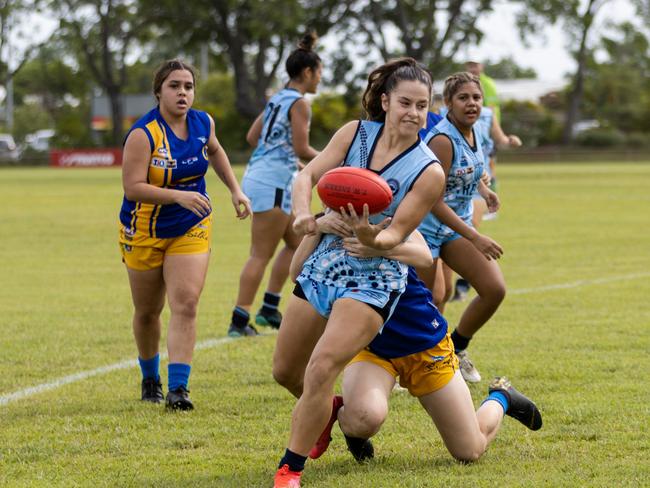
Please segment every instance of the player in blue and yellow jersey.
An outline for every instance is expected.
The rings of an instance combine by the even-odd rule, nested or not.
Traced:
[[[478,77],[469,73],[456,73],[446,79],[443,94],[448,111],[446,116],[427,137],[429,146],[439,159],[447,177],[447,182],[444,196],[426,217],[419,228],[430,248],[436,262],[431,269],[418,269],[419,275],[431,290],[435,289],[435,280],[445,279],[445,289],[450,290],[451,275],[436,273],[439,256],[449,268],[468,280],[479,295],[468,305],[452,335],[456,352],[460,360],[462,374],[466,381],[475,382],[480,381],[480,375],[468,357],[466,349],[474,333],[489,320],[505,296],[505,281],[496,260],[502,255],[502,249],[495,241],[479,233],[472,225],[472,197],[477,190],[486,201],[490,210],[498,210],[499,200],[495,193],[490,190],[482,179],[485,161],[482,151],[481,132],[474,127],[482,108],[482,90]]]
[[[159,342],[161,334],[160,315],[167,297],[171,313],[167,342],[169,356],[167,406],[172,409],[188,410],[193,408],[187,388],[196,334],[195,326],[198,301],[204,282],[209,260],[212,217],[211,202],[206,192],[204,176],[210,164],[229,190],[237,216],[242,219],[250,214],[250,203],[239,187],[226,154],[215,136],[214,122],[208,114],[191,109],[194,98],[195,80],[193,68],[179,60],[170,60],[162,64],[154,76],[153,89],[158,105],[134,124],[126,137],[122,170],[124,193],[119,240],[123,259],[127,269],[134,306],[133,328],[142,374],[142,400],[158,403],[164,399],[159,373]]]
[[[301,160],[309,161],[319,153],[309,145],[310,107],[303,95],[307,93],[316,93],[321,77],[322,64],[320,58],[313,48],[316,38],[315,33],[307,33],[298,48],[289,55],[286,64],[289,81],[283,89],[271,97],[264,110],[253,123],[247,135],[247,142],[256,147],[250,159],[242,181],[242,189],[251,200],[253,209],[250,255],[240,274],[239,290],[228,333],[234,337],[257,334],[254,327],[249,324],[251,307],[267,266],[281,240],[285,242],[275,259],[261,309],[257,312],[255,320],[257,324],[278,328],[282,320],[278,307],[282,288],[286,280],[291,259],[300,239],[292,228],[293,220],[291,212],[291,188]]]
[[[274,486],[297,486],[307,457],[328,424],[332,411],[333,386],[337,377],[348,362],[372,340],[392,311],[397,299],[406,286],[407,268],[395,259],[380,257],[361,259],[348,255],[343,245],[342,235],[325,234],[314,251],[305,262],[296,287],[285,312],[274,352],[274,376],[280,384],[293,384],[293,364],[308,364],[304,376],[302,392],[294,410],[289,445],[279,464]],[[340,165],[367,168],[385,179],[393,192],[393,202],[380,214],[369,216],[366,205],[362,216],[356,215],[353,208],[339,209],[362,244],[384,251],[394,248],[409,236],[443,193],[444,175],[434,155],[420,138],[418,132],[424,126],[431,99],[431,75],[411,58],[402,58],[385,64],[370,73],[362,102],[370,120],[350,122],[337,131],[325,149],[298,174],[293,190],[294,228],[301,234],[311,235],[317,231],[316,220],[310,209],[312,188],[326,171]]]
[[[475,461],[482,455],[499,430],[504,413],[518,420],[532,430],[538,430],[542,425],[541,415],[535,404],[512,387],[506,378],[496,378],[488,388],[488,396],[475,413],[469,389],[458,371],[458,363],[445,320],[433,303],[430,291],[417,277],[413,266],[421,266],[431,262],[431,256],[427,244],[418,232],[414,232],[407,241],[388,252],[390,256],[409,265],[406,288],[398,301],[393,314],[373,341],[351,361],[345,369],[342,382],[343,396],[338,397],[329,427],[338,420],[349,450],[358,462],[374,457],[374,448],[369,439],[378,432],[388,413],[388,400],[397,377],[413,396],[417,397],[434,422],[452,456],[461,461]],[[303,260],[307,258],[321,238],[321,233],[336,232],[350,233],[349,227],[334,212],[317,219],[318,234],[306,237],[297,250],[292,265],[292,278],[297,277]],[[351,256],[369,258],[379,255],[376,250],[363,245],[355,238],[346,238],[343,245]],[[288,389],[298,398],[302,392],[302,376],[307,365],[306,361],[301,364],[294,364],[294,383]],[[317,458],[328,448],[328,441],[319,449]]]

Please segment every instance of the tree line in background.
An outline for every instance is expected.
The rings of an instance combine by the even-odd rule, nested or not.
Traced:
[[[324,85],[313,103],[312,133],[316,144],[324,142],[344,121],[361,116],[359,99],[368,71],[383,60],[402,55],[413,56],[429,67],[438,81],[461,68],[467,48],[479,44],[483,35],[477,20],[503,5],[491,0],[360,0],[193,0],[180,7],[176,0],[0,0],[0,87],[11,87],[15,106],[13,132],[18,141],[37,129],[55,128],[57,146],[120,145],[125,131],[121,123],[113,123],[111,130],[92,134],[90,106],[93,94],[102,93],[108,97],[112,121],[124,120],[122,98],[128,94],[150,93],[152,71],[162,60],[179,56],[209,68],[209,74],[198,81],[196,107],[209,111],[215,117],[219,137],[227,149],[244,149],[246,128],[263,107],[268,94],[286,80],[283,62],[307,27],[332,40],[321,52],[325,67]],[[577,63],[564,91],[546,94],[539,102],[509,102],[502,108],[504,129],[519,134],[528,146],[574,142],[576,122],[586,119],[598,121],[591,130],[581,132],[576,141],[584,144],[645,146],[650,137],[650,66],[648,33],[650,0],[633,0],[639,22],[615,25],[605,20],[612,0],[510,0],[518,9],[517,22],[522,42],[541,42],[544,26],[561,23],[570,40],[569,50]],[[37,45],[30,44],[28,35],[19,49],[7,49],[10,32],[23,27],[35,10],[58,20],[58,27],[48,40]],[[536,77],[536,73],[518,66],[512,58],[486,61],[486,72],[494,78]]]

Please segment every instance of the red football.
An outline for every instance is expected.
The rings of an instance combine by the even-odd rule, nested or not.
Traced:
[[[351,203],[358,214],[363,213],[363,204],[368,204],[370,215],[380,212],[389,206],[392,200],[392,192],[387,182],[378,175],[370,170],[354,167],[343,167],[329,170],[318,181],[317,190],[320,198],[326,206],[336,211],[341,207],[347,208],[347,204]]]

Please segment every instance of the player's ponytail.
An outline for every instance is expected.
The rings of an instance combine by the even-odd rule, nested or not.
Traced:
[[[384,122],[386,114],[382,107],[381,94],[388,94],[393,91],[400,81],[418,81],[426,85],[430,96],[432,91],[432,78],[428,70],[414,59],[409,57],[405,57],[390,61],[372,71],[368,77],[368,83],[362,99],[362,106],[366,112],[368,120]]]
[[[287,73],[291,79],[295,79],[301,76],[304,69],[309,68],[316,70],[321,63],[321,59],[313,49],[314,49],[318,37],[315,31],[308,31],[302,38],[298,44],[298,48],[293,51],[288,57],[285,65]]]
[[[483,91],[479,77],[469,72],[459,72],[449,76],[445,79],[443,91],[443,97],[445,104],[450,105],[452,98],[465,83],[475,83],[483,94]]]

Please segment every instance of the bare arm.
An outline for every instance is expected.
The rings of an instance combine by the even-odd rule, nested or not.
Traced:
[[[417,227],[436,201],[440,199],[444,191],[444,174],[438,164],[432,164],[424,170],[411,189],[400,203],[389,226],[385,229],[380,225],[369,224],[368,206],[364,205],[363,215],[359,218],[350,203],[347,212],[341,208],[342,216],[349,219],[349,224],[354,230],[357,237],[361,243],[379,250],[387,250],[393,248],[405,240]]]
[[[292,281],[295,281],[301,270],[305,260],[311,255],[324,233],[332,233],[344,238],[353,236],[352,231],[343,220],[340,215],[335,212],[329,212],[324,215],[316,219],[317,231],[313,234],[305,236],[294,253],[290,267],[290,274]]]
[[[490,134],[492,138],[498,146],[505,146],[520,147],[522,143],[519,137],[515,135],[506,135],[502,129],[498,120],[496,116],[492,116],[492,124]]]
[[[231,193],[231,200],[236,212],[238,218],[242,219],[251,214],[250,201],[241,190],[233,171],[226,153],[215,135],[214,124],[212,117],[210,117],[210,134],[207,145],[208,160],[221,181],[224,183]]]
[[[467,224],[444,202],[444,198],[440,198],[431,209],[431,212],[444,224],[467,239],[481,252],[489,259],[493,258],[496,259],[502,254],[503,250],[497,243],[488,237],[481,234],[471,226]],[[450,141],[447,137],[441,136],[437,136],[430,141],[429,146],[439,158],[446,179],[448,176],[451,166],[453,157],[453,149]],[[478,184],[485,186],[482,181]]]
[[[427,268],[433,266],[433,259],[429,248],[419,231],[416,230],[403,242],[391,249],[386,251],[380,251],[364,245],[359,242],[357,238],[344,238],[344,247],[350,256],[357,257],[368,257],[381,256],[399,261],[411,266],[418,268]]]
[[[246,140],[249,145],[253,147],[256,147],[260,138],[263,126],[263,119],[264,111],[258,115],[250,127],[246,135]]]
[[[211,211],[211,206],[208,198],[198,192],[184,191],[157,187],[148,183],[147,179],[151,154],[151,148],[148,138],[143,129],[136,129],[129,134],[124,147],[122,171],[123,186],[126,198],[132,201],[162,205],[177,203],[200,217],[208,215]]]
[[[354,137],[359,121],[354,121],[348,123],[336,132],[324,150],[315,157],[297,176],[293,185],[292,198],[293,213],[295,217],[294,228],[298,234],[311,234],[316,232],[316,223],[310,208],[313,187],[325,172],[341,164]]]
[[[293,147],[296,154],[301,160],[309,161],[316,157],[319,153],[317,150],[310,146],[309,140],[310,115],[311,111],[308,103],[303,97],[294,103],[290,110],[290,114],[292,135]]]

